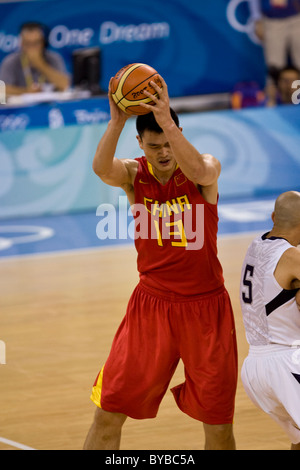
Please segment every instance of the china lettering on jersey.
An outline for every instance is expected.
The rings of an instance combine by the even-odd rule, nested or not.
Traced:
[[[202,293],[211,291],[223,285],[222,269],[217,257],[217,251],[216,242],[218,226],[217,206],[207,203],[194,183],[188,180],[178,167],[168,182],[163,186],[153,173],[153,169],[144,156],[138,160],[139,166],[134,186],[135,198],[133,213],[135,220],[135,243],[138,254],[138,268],[142,280],[149,284],[185,295]]]

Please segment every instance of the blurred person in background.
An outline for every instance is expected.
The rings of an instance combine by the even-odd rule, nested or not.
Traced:
[[[266,96],[270,97],[270,101],[274,103],[274,85],[278,77],[279,71],[289,66],[295,67],[300,71],[300,0],[248,0],[249,4],[251,17],[254,23],[255,32],[257,36],[262,42],[267,71]]]
[[[295,82],[300,80],[300,71],[292,66],[287,66],[280,70],[275,78],[275,83],[268,86],[267,103],[266,101],[267,106],[272,107],[277,105],[286,104],[292,104],[292,96],[296,89],[292,87]]]
[[[263,45],[266,64],[269,69],[274,69],[280,70],[288,65],[292,65],[300,70],[300,0],[248,0],[252,19],[255,24],[255,30],[257,37],[261,40]]]
[[[274,81],[270,83],[265,91],[261,90],[258,83],[254,82],[242,82],[236,84],[231,95],[231,105],[232,109],[239,109],[251,107],[272,107],[280,105],[293,104],[293,95],[300,84],[300,71],[292,66],[288,66],[278,71],[278,72],[274,77]]]
[[[22,25],[20,29],[20,50],[9,55],[3,60],[0,69],[0,79],[5,82],[7,95],[20,95],[26,93],[34,93],[49,90],[63,91],[69,88],[70,84],[70,80],[62,57],[58,54],[47,49],[47,33],[46,29],[42,24],[35,22],[27,22]]]

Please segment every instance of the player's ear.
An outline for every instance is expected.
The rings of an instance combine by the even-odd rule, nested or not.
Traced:
[[[271,217],[274,224],[275,222],[275,212],[273,210]]]
[[[141,138],[138,134],[136,137],[138,141],[139,145],[140,148],[143,149],[143,143]]]

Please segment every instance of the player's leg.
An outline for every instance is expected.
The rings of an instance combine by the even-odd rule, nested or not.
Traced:
[[[292,444],[291,446],[291,450],[300,450],[300,443],[296,444]]]
[[[136,419],[147,419],[156,417],[159,406],[179,361],[179,355],[176,342],[173,341],[172,330],[169,321],[169,303],[162,299],[154,297],[139,287],[134,292],[129,302],[126,314],[114,338],[110,353],[104,367],[98,375],[94,383],[91,399],[100,408],[96,412],[95,419],[86,441],[85,448],[112,449],[119,449],[122,426],[127,416]]]
[[[216,425],[210,425],[205,423],[203,424],[205,435],[205,450],[235,450],[236,448],[235,440],[233,432],[233,428],[232,424]]]
[[[97,407],[95,414],[93,423],[88,433],[84,446],[84,450],[119,450],[120,446],[121,434],[122,427],[127,417],[120,413],[113,413],[107,412]]]
[[[205,448],[218,450],[235,449],[235,441],[233,435],[233,419],[237,381],[237,347],[233,314],[229,297],[226,289],[222,289],[213,296],[205,296],[197,302],[193,301],[183,306],[180,319],[180,328],[178,332],[180,352],[185,368],[185,382],[172,389],[173,394],[179,408],[190,416],[204,423],[206,442]]]
[[[283,19],[272,19],[264,18],[264,41],[263,41],[265,60],[268,67],[274,67],[279,70],[287,65],[287,53],[289,30],[287,20]]]
[[[292,443],[291,450],[300,450],[300,413],[298,404],[300,393],[300,384],[297,377],[300,376],[300,364],[297,348],[283,347],[279,345],[268,345],[266,346],[251,346],[250,351],[242,366],[241,375],[242,382],[246,392],[251,401],[259,408],[266,413],[279,424],[289,437]]]

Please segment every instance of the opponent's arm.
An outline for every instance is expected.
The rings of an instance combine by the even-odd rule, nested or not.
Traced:
[[[297,265],[296,268],[297,276],[294,280],[292,284],[293,288],[298,289],[299,289],[297,293],[296,294],[296,300],[299,311],[300,309],[300,250],[298,249],[297,248],[298,254],[296,251],[296,261]],[[297,258],[298,255],[298,260]]]
[[[120,160],[115,157],[116,148],[122,131],[129,116],[119,109],[113,100],[111,94],[111,84],[110,82],[108,96],[110,105],[111,117],[106,130],[99,143],[93,161],[93,170],[101,179],[104,183],[114,186],[119,186],[121,187],[127,184],[132,184],[132,168],[135,164],[135,160]]]
[[[188,179],[201,186],[210,186],[216,184],[221,171],[221,164],[216,158],[209,154],[201,154],[184,136],[181,131],[176,125],[171,117],[167,84],[165,82],[160,76],[163,86],[162,90],[155,82],[150,82],[158,94],[158,98],[146,91],[145,94],[150,97],[155,102],[155,106],[143,104],[143,106],[153,111],[157,122],[164,132],[172,149],[174,157],[179,166]]]
[[[284,268],[287,275],[289,277],[294,288],[296,288],[300,287],[300,249],[295,247],[290,249],[285,252],[283,256],[285,256]]]
[[[279,261],[275,270],[274,275],[277,281],[282,288],[287,289],[295,289],[300,288],[300,250],[296,246],[285,251]],[[298,293],[297,299],[300,299],[300,294]]]
[[[300,309],[300,288],[296,294],[296,300],[298,307],[299,311]]]

